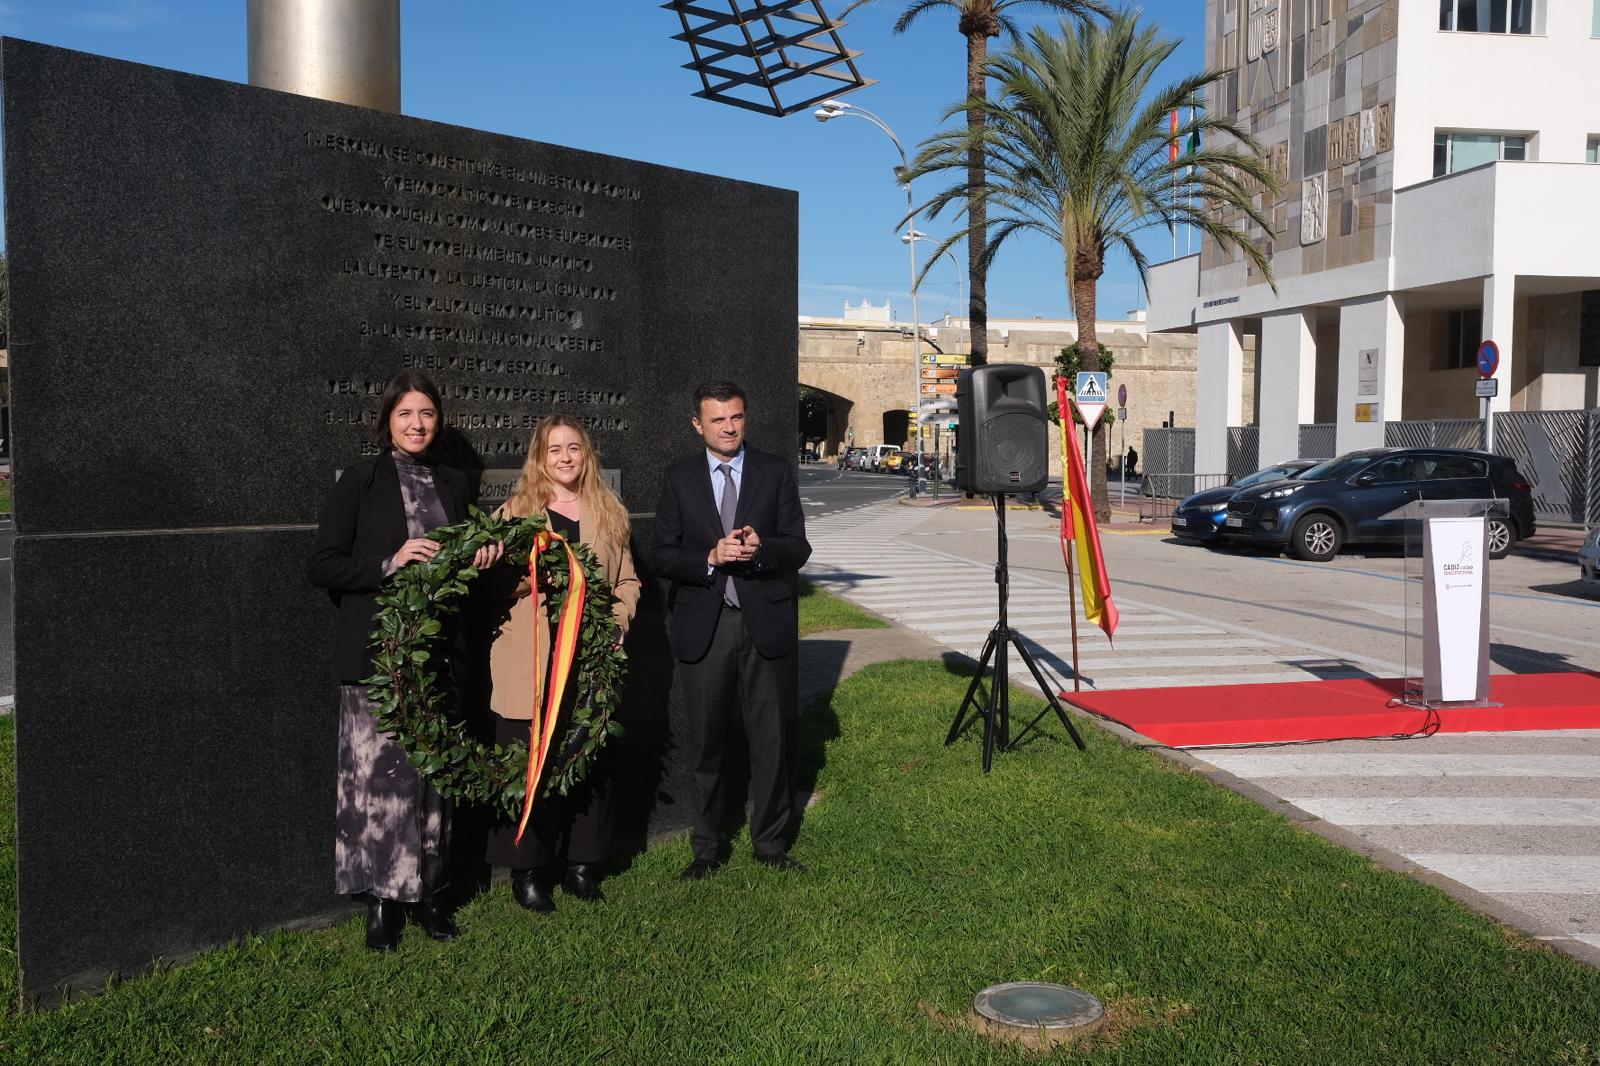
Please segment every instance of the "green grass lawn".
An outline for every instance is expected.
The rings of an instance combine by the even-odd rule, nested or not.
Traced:
[[[10,514],[12,509],[11,505],[12,489],[10,479],[0,479],[0,514]]]
[[[801,635],[845,629],[887,628],[887,622],[862,610],[847,600],[821,589],[802,579],[800,583],[799,618]]]
[[[553,918],[523,914],[502,887],[462,911],[463,940],[443,946],[409,934],[396,957],[372,957],[362,947],[359,920],[319,933],[266,936],[52,1013],[0,1019],[0,1060],[24,1062],[264,1062],[980,1063],[1037,1061],[1038,1055],[990,1043],[959,1025],[976,991],[996,981],[1039,979],[1075,984],[1107,999],[1113,1023],[1093,1045],[1055,1052],[1055,1061],[1188,1064],[1596,1063],[1600,1030],[1600,974],[1475,917],[1442,894],[1296,829],[1252,803],[1089,729],[1087,754],[1051,740],[1002,756],[984,778],[974,735],[947,749],[940,742],[966,681],[936,662],[879,664],[848,680],[804,725],[802,775],[820,790],[795,849],[812,871],[788,876],[757,867],[739,847],[728,869],[698,885],[675,879],[690,853],[682,840],[656,847],[606,883],[609,903],[587,907],[563,897]]]

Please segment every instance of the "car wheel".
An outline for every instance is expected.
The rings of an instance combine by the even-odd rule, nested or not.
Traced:
[[[1337,521],[1327,514],[1315,513],[1301,518],[1294,526],[1290,542],[1290,548],[1293,554],[1302,560],[1322,562],[1331,559],[1337,554],[1342,542],[1342,535]]]
[[[1515,530],[1509,520],[1502,516],[1490,515],[1487,521],[1487,538],[1490,557],[1497,560],[1504,558],[1515,544],[1516,538]]]

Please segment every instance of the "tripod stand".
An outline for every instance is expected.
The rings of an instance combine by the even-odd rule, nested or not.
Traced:
[[[969,706],[984,719],[983,772],[989,773],[996,742],[1005,751],[1016,747],[1009,737],[1009,678],[1008,649],[1012,647],[1027,666],[1046,699],[1047,707],[1016,739],[1020,742],[1052,708],[1079,750],[1085,750],[1084,743],[1020,636],[1008,623],[1009,580],[1005,496],[994,493],[993,498],[997,518],[998,538],[995,578],[998,588],[998,621],[988,636],[981,654],[978,669],[969,686],[946,738],[946,746],[954,743],[966,722]],[[993,658],[994,677],[985,702],[981,706],[976,696],[977,688]]]

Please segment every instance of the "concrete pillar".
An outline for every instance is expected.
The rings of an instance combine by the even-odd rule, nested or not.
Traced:
[[[1404,319],[1399,301],[1392,293],[1351,301],[1341,305],[1336,424],[1336,449],[1339,454],[1358,449],[1380,447],[1384,445],[1384,423],[1401,419],[1404,363]]]
[[[1195,474],[1221,474],[1227,471],[1227,428],[1242,423],[1243,350],[1240,324],[1236,319],[1200,325],[1198,332],[1195,432]]]
[[[390,112],[400,112],[400,0],[249,0],[247,9],[249,82],[253,85]]]
[[[1316,382],[1316,353],[1314,313],[1303,309],[1277,314],[1264,315],[1262,320],[1261,347],[1258,358],[1259,403],[1257,413],[1259,429],[1259,458],[1261,467],[1299,456],[1299,425],[1314,422]]]
[[[1499,381],[1499,392],[1490,402],[1491,412],[1510,411],[1513,391],[1515,298],[1515,275],[1500,273],[1485,277],[1483,284],[1483,338],[1495,341],[1500,353],[1500,361],[1496,376]]]

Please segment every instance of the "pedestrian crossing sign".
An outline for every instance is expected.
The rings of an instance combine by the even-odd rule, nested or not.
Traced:
[[[1107,404],[1107,372],[1079,372],[1076,377],[1074,402],[1086,426],[1092,430],[1099,420]]]

